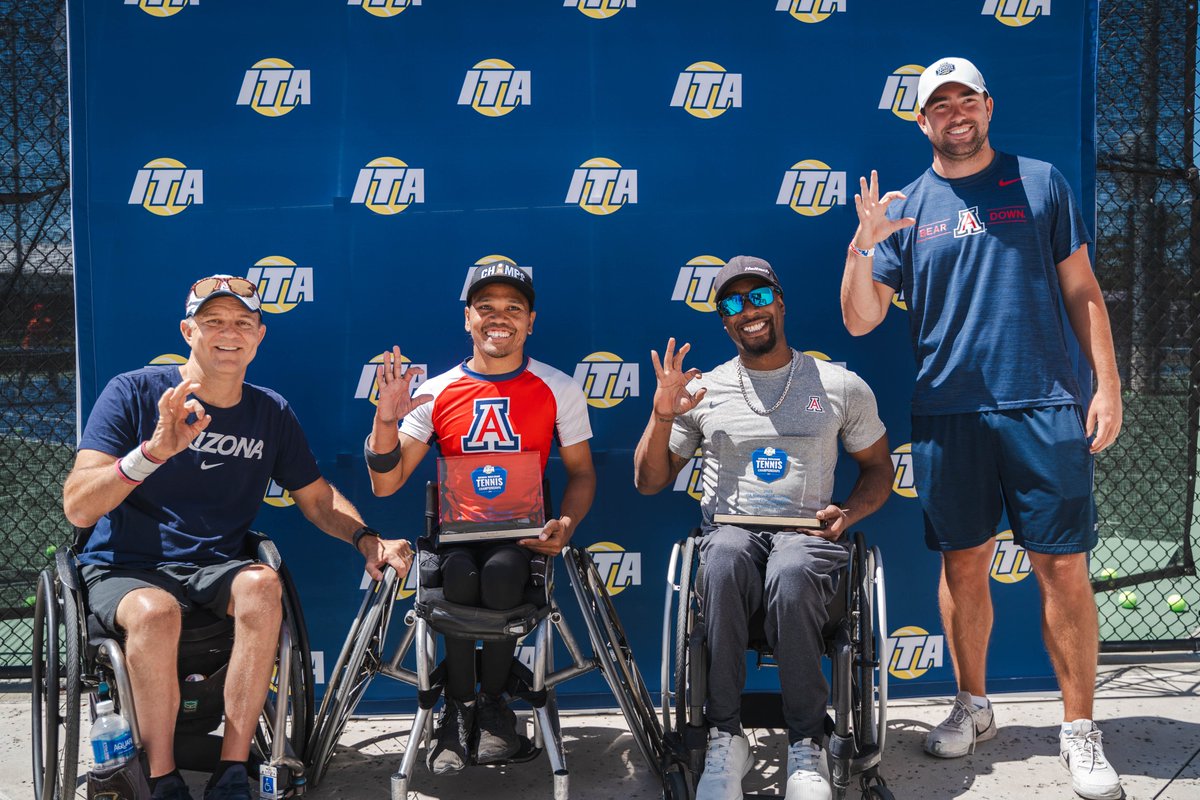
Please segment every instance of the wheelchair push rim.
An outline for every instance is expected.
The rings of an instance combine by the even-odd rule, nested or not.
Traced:
[[[82,689],[82,668],[80,618],[75,599],[64,591],[50,570],[45,570],[39,576],[35,603],[32,650],[31,723],[33,743],[32,753],[35,800],[65,800],[74,796],[77,786],[80,727],[80,696]]]

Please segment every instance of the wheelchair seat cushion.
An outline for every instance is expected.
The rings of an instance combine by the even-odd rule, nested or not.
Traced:
[[[551,607],[547,604],[524,603],[514,608],[505,610],[495,610],[462,605],[447,601],[441,589],[436,587],[424,588],[415,605],[416,613],[426,620],[433,629],[446,636],[491,641],[513,639],[527,634],[543,619],[548,615]]]

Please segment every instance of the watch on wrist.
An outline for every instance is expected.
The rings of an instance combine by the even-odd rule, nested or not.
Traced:
[[[381,533],[365,525],[353,532],[351,543],[357,551],[361,539],[366,536],[371,536],[377,538],[381,538]]]

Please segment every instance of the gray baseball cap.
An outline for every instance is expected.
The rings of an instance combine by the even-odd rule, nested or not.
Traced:
[[[777,276],[769,263],[762,259],[750,256],[739,255],[730,259],[718,274],[715,280],[715,299],[719,300],[724,296],[726,286],[741,278],[750,277],[760,278],[779,291],[783,291]]]

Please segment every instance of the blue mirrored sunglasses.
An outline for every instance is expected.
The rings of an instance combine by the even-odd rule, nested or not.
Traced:
[[[718,313],[723,317],[731,316],[741,313],[744,309],[746,299],[755,307],[763,307],[771,304],[775,298],[775,293],[772,287],[758,287],[748,292],[739,294],[731,294],[724,297],[717,302]]]

